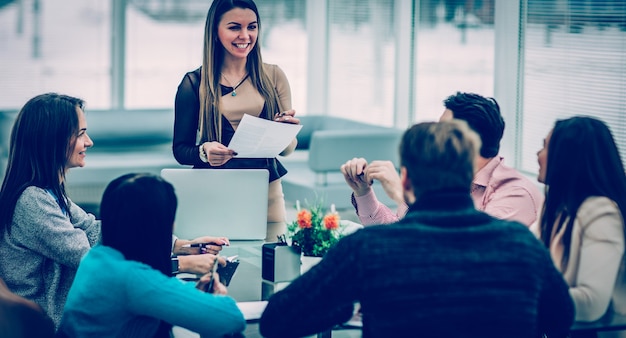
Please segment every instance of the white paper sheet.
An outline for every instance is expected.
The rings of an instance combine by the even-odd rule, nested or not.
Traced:
[[[237,152],[237,158],[270,158],[278,156],[290,143],[296,136],[303,126],[293,124],[276,122],[244,114],[230,142],[227,147]]]
[[[237,305],[244,316],[245,320],[256,320],[260,319],[262,313],[267,305],[267,301],[251,301],[247,302],[237,302]]]

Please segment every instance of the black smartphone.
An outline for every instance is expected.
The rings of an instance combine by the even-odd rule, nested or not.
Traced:
[[[239,264],[238,256],[231,256],[226,258],[226,265],[224,266],[219,265],[217,269],[217,273],[219,274],[220,282],[226,286],[228,286]]]

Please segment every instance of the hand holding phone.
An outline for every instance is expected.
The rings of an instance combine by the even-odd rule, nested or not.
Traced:
[[[213,292],[214,284],[215,282],[217,269],[219,265],[217,258],[216,256],[212,269],[211,274],[211,278],[209,282],[209,283],[206,284],[205,287],[204,291],[207,292],[211,293]]]

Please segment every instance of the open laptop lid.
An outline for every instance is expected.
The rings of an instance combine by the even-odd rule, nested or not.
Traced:
[[[202,236],[224,236],[232,240],[264,240],[266,236],[268,200],[268,192],[269,172],[264,169],[210,169],[166,168],[161,171],[161,176],[174,186],[178,200],[178,207],[175,221],[174,234],[180,238],[191,239]]]

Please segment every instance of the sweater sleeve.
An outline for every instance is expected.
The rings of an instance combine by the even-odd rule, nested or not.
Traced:
[[[194,283],[186,283],[174,277],[168,277],[155,270],[146,267],[139,269],[134,269],[127,274],[126,282],[127,300],[130,311],[137,314],[161,319],[173,325],[182,327],[197,333],[204,337],[220,337],[239,333],[245,330],[246,322],[234,299],[228,296],[209,294],[196,289]]]
[[[95,216],[86,212],[77,205],[70,201],[70,209],[71,221],[77,229],[78,228],[84,230],[89,242],[90,246],[92,247],[97,244],[100,240],[101,230],[101,222],[95,219]]]
[[[178,162],[183,165],[201,165],[204,163],[200,160],[198,145],[196,141],[198,130],[199,108],[198,88],[194,86],[191,77],[195,73],[187,73],[179,85],[177,91],[175,99],[175,113],[173,137],[173,155]]]
[[[548,252],[542,245],[537,242],[539,252],[545,251],[545,255],[540,256],[541,262],[540,266],[544,266],[544,276],[538,307],[538,319],[541,333],[545,334],[549,337],[564,337],[568,336],[569,330],[574,320],[574,304],[568,292],[568,286],[563,278],[561,273],[556,269]]]
[[[409,207],[405,204],[398,206],[398,210],[396,214],[389,208],[377,200],[374,190],[370,188],[370,192],[364,195],[359,197],[352,195],[354,205],[360,222],[364,225],[387,224],[396,222],[405,215]]]
[[[263,337],[297,337],[310,335],[330,329],[335,325],[346,322],[352,315],[354,301],[356,301],[357,287],[345,281],[355,279],[359,265],[355,256],[355,251],[351,249],[352,245],[349,236],[344,238],[324,256],[323,260],[303,275],[295,280],[283,290],[275,294],[269,299],[268,304],[262,315],[259,328]]]
[[[576,320],[585,321],[597,320],[605,313],[609,306],[624,253],[624,226],[620,212],[610,200],[603,198],[606,202],[602,204],[590,203],[580,207],[577,217],[581,224],[582,234],[579,264],[576,277],[576,283],[569,288],[576,307]]]
[[[15,240],[25,247],[63,265],[76,269],[85,253],[91,248],[90,240],[85,230],[74,226],[68,216],[61,210],[53,196],[42,189],[31,186],[24,190],[16,204],[11,231]],[[90,233],[95,237],[99,236],[99,223],[88,226]]]

